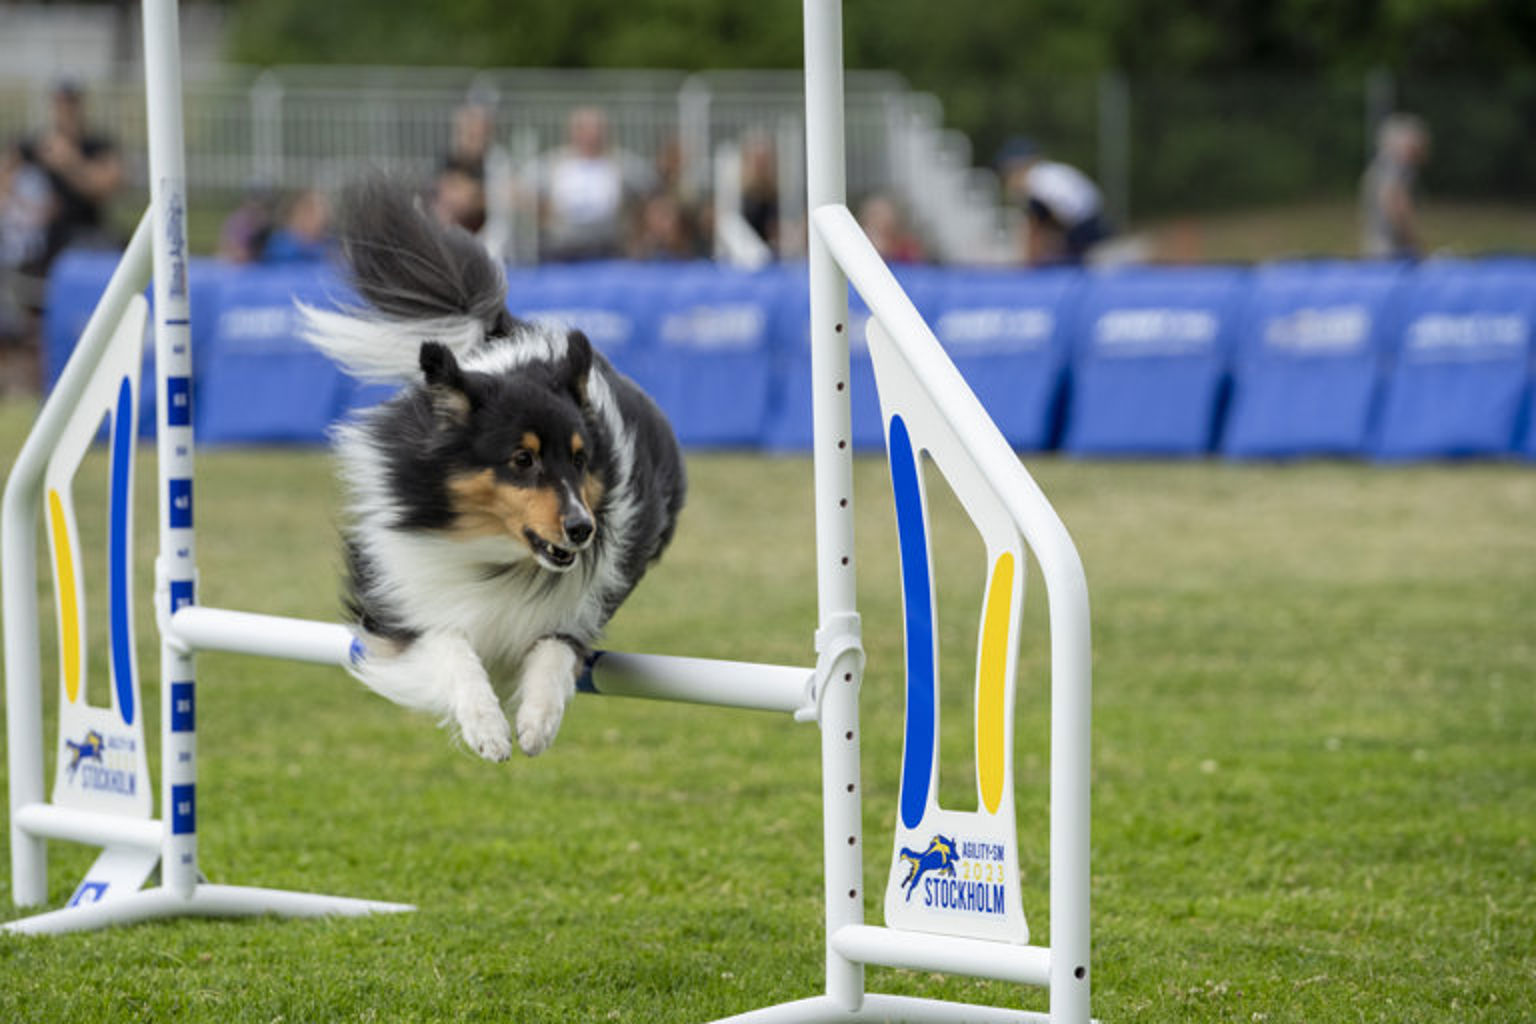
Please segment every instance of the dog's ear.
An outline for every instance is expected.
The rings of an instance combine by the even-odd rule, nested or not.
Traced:
[[[419,354],[419,364],[424,376],[433,409],[440,423],[459,427],[467,423],[472,406],[463,372],[451,350],[439,342],[427,341],[422,344]]]
[[[566,371],[565,382],[566,388],[580,406],[587,407],[587,386],[593,359],[593,351],[589,340],[584,333],[578,330],[571,330],[567,336]]]

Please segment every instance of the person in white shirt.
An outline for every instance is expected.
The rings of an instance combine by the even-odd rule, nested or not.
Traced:
[[[607,117],[596,107],[582,107],[572,111],[568,123],[568,144],[544,158],[538,179],[543,232],[543,257],[554,262],[613,258],[622,254],[627,232],[641,197],[651,190],[650,168],[631,154],[609,147]]]
[[[1429,156],[1430,136],[1424,121],[1415,115],[1399,113],[1386,118],[1378,129],[1376,154],[1362,178],[1361,202],[1363,234],[1362,247],[1364,255],[1375,258],[1398,259],[1416,259],[1423,255],[1414,195],[1417,172]]]
[[[1031,266],[1052,265],[1081,265],[1091,248],[1111,235],[1100,190],[1085,174],[1070,165],[1044,159],[1037,145],[1030,139],[1015,136],[1002,148],[998,160],[1005,196],[1023,205],[1026,216],[1026,231],[1022,248],[1025,262]]]

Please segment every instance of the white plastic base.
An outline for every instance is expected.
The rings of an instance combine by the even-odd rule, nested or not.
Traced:
[[[413,905],[295,892],[256,887],[198,884],[190,897],[182,897],[163,887],[147,889],[100,902],[82,904],[2,924],[0,930],[16,934],[57,934],[131,924],[152,920],[194,916],[220,918],[247,917],[269,915],[282,917],[357,916],[378,913],[402,913],[416,910]]]
[[[1049,1015],[1031,1011],[981,1006],[912,997],[870,994],[865,996],[860,1009],[850,1012],[842,1009],[829,997],[823,996],[776,1005],[721,1019],[713,1024],[854,1024],[860,1022],[901,1024],[1049,1024]]]

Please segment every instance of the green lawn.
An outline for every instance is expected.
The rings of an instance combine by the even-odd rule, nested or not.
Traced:
[[[1360,217],[1357,202],[1348,199],[1316,201],[1158,219],[1133,225],[1131,233],[1146,239],[1152,257],[1179,262],[1250,262],[1303,257],[1358,257],[1360,253]],[[1472,257],[1493,253],[1536,252],[1536,206],[1529,204],[1451,201],[1427,198],[1420,207],[1419,224],[1426,255]]]
[[[1522,1021],[1536,1002],[1536,472],[1531,466],[1469,465],[1381,468],[1352,464],[1100,463],[1027,459],[1079,543],[1090,579],[1095,624],[1094,1013],[1110,1022]],[[222,655],[200,659],[200,837],[203,868],[215,880],[414,901],[417,915],[319,922],[179,922],[49,939],[0,938],[0,1021],[696,1021],[817,992],[821,976],[820,840],[816,730],[769,714],[590,698],[578,701],[551,753],[493,766],[455,748],[431,722],[388,705],[336,671]],[[809,664],[814,615],[809,466],[804,459],[695,455],[692,498],[673,549],[612,623],[614,648]],[[338,608],[334,489],[323,453],[218,450],[199,455],[199,559],[206,602],[301,616],[331,617]],[[864,693],[867,879],[884,884],[900,752],[901,682],[894,529],[881,461],[858,462],[859,569],[870,667]],[[1025,898],[1036,936],[1046,936],[1044,618],[1034,585],[1020,686],[1019,793]],[[952,502],[935,502],[944,671],[951,681],[968,677],[982,580],[980,546]],[[871,970],[871,989],[1045,1006],[1042,992],[912,972]],[[943,796],[956,805],[969,795],[968,697],[953,685],[944,698]],[[56,844],[50,898],[63,902],[93,854]],[[30,410],[0,406],[0,453],[15,450]],[[151,459],[144,459],[140,576],[149,579]],[[93,455],[79,486],[85,508],[101,504],[103,463]],[[11,916],[8,868],[0,873],[0,915]],[[155,643],[145,635],[140,664],[150,671]]]

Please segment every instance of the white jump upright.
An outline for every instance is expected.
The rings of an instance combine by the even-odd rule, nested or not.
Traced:
[[[1090,640],[1087,585],[1078,553],[1058,516],[1005,441],[845,206],[841,0],[804,0],[811,326],[819,622],[812,713],[822,729],[826,924],[826,989],[823,995],[727,1018],[736,1023],[872,1021],[1086,1023],[1090,1018],[1089,879]],[[882,926],[864,924],[858,698],[864,660],[854,595],[848,285],[852,283],[870,310],[867,335],[885,427],[896,510],[904,604],[907,698],[900,796]],[[987,545],[987,566],[975,681],[976,812],[944,809],[937,804],[939,656],[923,462],[928,460],[946,478]],[[1050,942],[1030,945],[1019,880],[1013,785],[1013,709],[1026,555],[1034,553],[1045,583],[1051,637]],[[865,964],[956,973],[1049,988],[1049,1013],[866,993]]]
[[[740,1024],[879,1021],[1086,1024],[1090,1020],[1089,875],[1090,644],[1087,587],[1077,551],[1056,513],[1004,440],[845,206],[841,0],[804,0],[811,326],[818,609],[814,668],[605,652],[594,656],[582,692],[778,711],[821,728],[825,924],[823,993],[726,1019]],[[101,844],[105,851],[66,909],[8,924],[16,931],[63,931],[179,914],[350,913],[410,909],[399,905],[208,885],[197,872],[194,651],[218,650],[347,666],[365,654],[346,626],[199,606],[195,601],[190,364],[175,0],[148,0],[145,15],[151,122],[152,205],[18,460],[3,497],[3,552],[13,884],[17,904],[31,906],[46,899],[46,839]],[[881,925],[865,923],[859,699],[865,663],[855,589],[848,288],[851,282],[870,308],[867,335],[885,427],[897,523],[904,605],[906,712],[899,790]],[[137,357],[151,249],[155,278],[160,525],[155,619],[162,639],[162,785],[160,819],[150,815],[131,631],[129,525]],[[1013,778],[1013,711],[1026,560],[1033,553],[1044,581],[1050,631],[1049,941],[1031,944],[1020,875]],[[941,680],[924,466],[929,464],[948,481],[987,547],[974,678]],[[103,417],[111,424],[113,481],[109,551],[112,707],[91,709],[84,699],[85,610],[69,481]],[[45,488],[60,613],[60,741],[53,799],[45,798],[34,546]],[[955,973],[1049,989],[1048,1013],[868,993],[866,964]],[[957,811],[938,804],[939,692],[944,681],[975,686],[976,811]],[[74,793],[87,778],[114,794]],[[162,885],[138,889],[157,864]]]
[[[178,19],[175,0],[147,0],[143,9],[151,203],[6,482],[0,538],[3,585],[13,900],[20,907],[47,902],[46,845],[51,838],[100,846],[103,851],[62,909],[6,923],[4,930],[21,933],[56,933],[183,915],[211,916],[359,914],[413,909],[409,905],[206,883],[197,861],[196,706],[192,650],[168,628],[172,613],[195,601],[191,352]],[[140,293],[152,279],[155,302],[159,524],[155,617],[161,633],[161,815],[155,819],[135,656],[132,585],[132,496],[139,376],[147,310]],[[87,701],[88,653],[82,555],[71,493],[72,479],[104,418],[109,426],[111,469],[107,550],[110,707],[93,707]],[[46,798],[35,540],[45,490],[60,642],[59,733],[53,794]],[[141,889],[158,872],[160,884]]]

